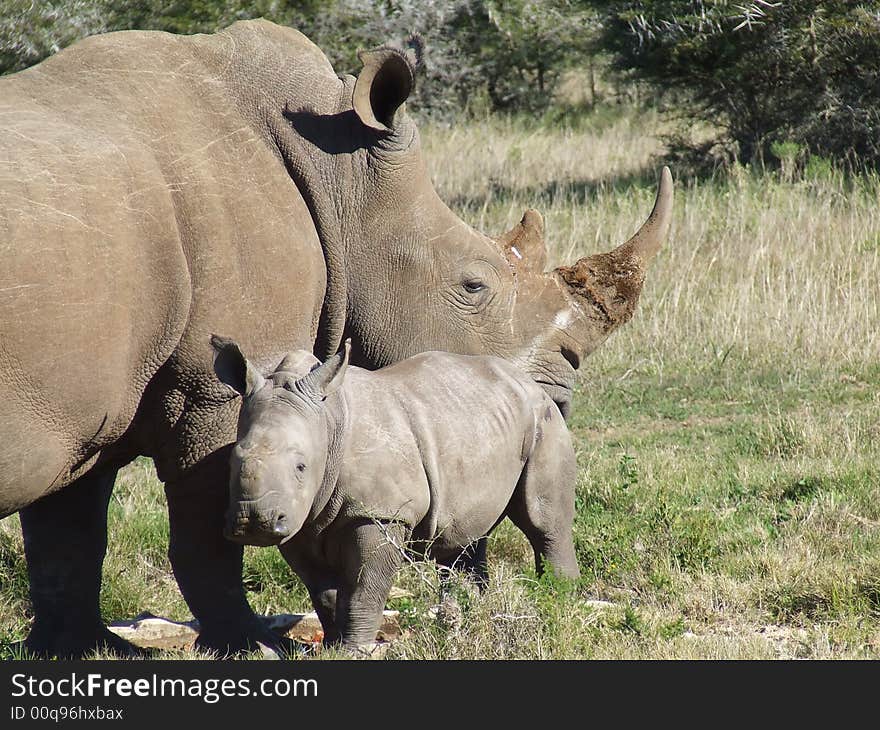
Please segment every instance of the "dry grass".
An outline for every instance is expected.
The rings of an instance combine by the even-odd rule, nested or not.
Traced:
[[[637,318],[596,356],[604,366],[623,362],[627,369],[645,360],[661,371],[664,364],[711,360],[728,351],[771,366],[809,361],[841,364],[876,361],[880,352],[880,304],[876,295],[880,273],[880,185],[877,177],[848,178],[817,164],[810,175],[792,181],[738,167],[711,180],[680,178],[676,181],[676,211],[670,239],[651,272]],[[423,134],[425,151],[438,191],[469,222],[491,234],[511,227],[527,207],[537,207],[545,216],[551,263],[570,262],[579,256],[612,247],[627,239],[650,211],[659,165],[651,160],[662,148],[656,136],[661,126],[655,114],[604,113],[595,123],[573,128],[530,128],[525,122],[488,120],[464,127],[428,130]]]

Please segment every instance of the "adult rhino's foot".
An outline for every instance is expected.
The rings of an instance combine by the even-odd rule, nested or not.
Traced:
[[[283,659],[302,652],[301,646],[294,641],[272,630],[256,614],[236,624],[203,624],[195,644],[195,649],[223,658],[232,658],[254,652],[261,652],[268,658],[278,658]]]
[[[105,626],[99,625],[77,628],[67,626],[59,631],[56,627],[40,625],[38,621],[32,628],[27,638],[20,645],[23,654],[40,658],[79,659],[96,653],[103,654],[111,654],[119,658],[145,658],[151,656],[150,651],[137,647],[108,630]]]

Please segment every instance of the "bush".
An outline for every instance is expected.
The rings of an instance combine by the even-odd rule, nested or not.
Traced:
[[[69,0],[58,2],[53,1],[38,3],[27,0],[0,0],[0,73],[13,72],[34,64],[80,38],[107,30],[105,3],[93,0]]]
[[[748,3],[719,0],[649,0],[645,2],[615,1],[595,4],[603,8],[602,46],[613,54],[617,68],[654,86],[692,125],[694,118],[711,123],[722,131],[712,142],[732,145],[734,155],[743,161],[775,160],[773,145],[794,144],[811,153],[859,167],[880,164],[880,3],[839,0],[759,0]]]
[[[22,69],[86,35],[113,30],[144,29],[184,33],[213,32],[239,19],[261,17],[300,29],[324,50],[338,72],[358,73],[357,51],[388,42],[402,43],[410,34],[420,35],[425,43],[424,65],[411,108],[445,118],[461,109],[474,106],[500,110],[540,110],[550,105],[561,73],[581,57],[594,14],[574,6],[570,0],[210,0],[53,0],[37,3],[28,0],[0,0],[0,74]]]

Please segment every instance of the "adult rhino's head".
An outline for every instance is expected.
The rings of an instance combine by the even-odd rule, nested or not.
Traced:
[[[517,363],[547,390],[564,414],[568,413],[575,372],[583,361],[613,330],[631,318],[644,282],[646,267],[663,242],[671,220],[672,180],[667,167],[662,171],[654,210],[632,239],[612,251],[582,258],[571,265],[547,271],[542,216],[529,210],[514,229],[494,239],[476,231],[454,215],[435,193],[421,155],[417,128],[403,108],[414,84],[415,66],[411,53],[386,47],[360,55],[365,67],[357,78],[342,77],[340,112],[333,115],[287,114],[294,128],[310,145],[307,164],[288,165],[299,175],[305,168],[319,170],[321,194],[309,199],[328,255],[328,297],[321,330],[325,352],[333,351],[344,336],[352,338],[352,362],[365,367],[381,367],[426,350],[495,355]]]
[[[230,496],[224,533],[231,541],[263,546],[280,544],[294,535],[302,528],[323,485],[328,458],[335,447],[337,429],[328,410],[323,407],[324,401],[341,386],[349,361],[350,345],[346,341],[342,351],[321,364],[310,352],[296,351],[287,355],[272,373],[265,377],[247,360],[236,343],[229,339],[213,335],[211,341],[215,351],[214,369],[218,378],[242,396],[237,438],[230,455]]]

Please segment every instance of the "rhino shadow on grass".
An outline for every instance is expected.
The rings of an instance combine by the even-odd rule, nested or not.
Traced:
[[[585,205],[595,198],[598,193],[612,191],[620,194],[629,193],[634,189],[650,189],[656,182],[656,171],[652,168],[645,168],[636,171],[609,177],[593,178],[577,178],[561,180],[556,179],[537,184],[521,186],[494,179],[488,180],[488,190],[481,194],[464,196],[455,194],[450,200],[450,206],[457,209],[466,208],[481,208],[493,201],[514,197],[525,198],[537,202],[552,201],[561,197],[577,205]]]

